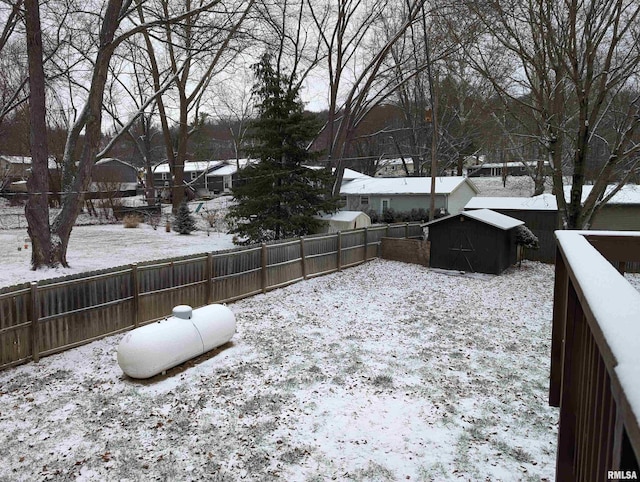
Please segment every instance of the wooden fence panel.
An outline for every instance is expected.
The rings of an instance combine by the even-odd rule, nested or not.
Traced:
[[[246,250],[215,254],[212,258],[212,272],[213,276],[211,302],[213,303],[229,301],[260,292],[261,288],[261,248],[251,248]]]
[[[267,267],[266,288],[272,288],[285,285],[303,278],[300,247],[299,240],[267,246],[267,258],[266,263]]]
[[[30,290],[26,288],[4,294],[0,294],[0,367],[22,361],[28,359],[31,353],[31,319]]]
[[[40,286],[38,290],[38,307],[40,316],[35,330],[38,352],[45,355],[59,351],[105,335],[131,327],[134,323],[133,296],[133,288],[130,270],[121,271],[100,275],[87,279],[79,279]]]
[[[362,229],[276,242],[260,247],[239,248],[225,252],[202,254],[157,262],[136,264],[92,274],[74,276],[27,286],[23,285],[0,291],[0,369],[21,363],[85,343],[109,334],[117,333],[167,316],[177,304],[189,304],[195,308],[209,303],[228,302],[309,277],[326,274],[379,256],[380,239],[385,236],[402,237],[421,231],[421,226],[404,224],[393,226],[378,226]]]
[[[338,269],[337,251],[338,247],[337,234],[325,236],[305,238],[305,250],[307,274],[310,277],[335,271]]]
[[[342,233],[341,246],[342,251],[341,262],[342,267],[347,267],[356,265],[365,261],[365,234],[364,230],[359,230],[355,231],[351,231]]]

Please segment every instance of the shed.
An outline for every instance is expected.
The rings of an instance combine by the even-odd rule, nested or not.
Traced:
[[[543,194],[535,197],[474,197],[465,205],[465,210],[489,209],[523,221],[539,240],[539,249],[525,251],[523,256],[527,259],[549,263],[555,262],[556,246],[554,231],[559,229],[559,223],[555,196],[551,194]]]
[[[359,211],[340,211],[333,214],[326,214],[318,217],[325,222],[325,227],[322,232],[332,233],[342,231],[367,227],[371,225],[371,219],[366,213]]]
[[[435,220],[427,224],[428,230],[428,236],[431,243],[430,266],[436,268],[494,274],[499,274],[517,261],[517,249],[514,228],[524,224],[524,222],[488,209],[481,209],[472,211],[464,211],[460,213]]]

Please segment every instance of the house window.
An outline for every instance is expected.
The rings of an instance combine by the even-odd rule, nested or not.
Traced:
[[[389,209],[390,207],[390,199],[382,199],[381,202],[381,206],[382,212]]]
[[[168,180],[168,173],[164,172],[162,173],[161,174],[161,180],[165,181]]]
[[[363,205],[368,205],[369,203],[369,197],[367,196],[361,196],[360,199],[360,204]]]
[[[197,172],[191,172],[191,180],[195,180],[197,177]]]

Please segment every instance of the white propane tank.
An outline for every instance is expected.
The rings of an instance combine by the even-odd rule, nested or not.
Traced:
[[[133,378],[143,379],[151,377],[224,344],[232,338],[236,330],[235,316],[231,310],[224,305],[214,304],[195,309],[185,305],[175,306],[172,317],[129,331],[120,342],[117,353],[118,364],[125,374]]]

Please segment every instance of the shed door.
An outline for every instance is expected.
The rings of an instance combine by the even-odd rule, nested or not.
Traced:
[[[474,265],[475,255],[475,251],[467,230],[452,229],[450,232],[451,234],[451,241],[449,249],[449,256],[450,262],[449,264],[454,270],[475,272]]]

